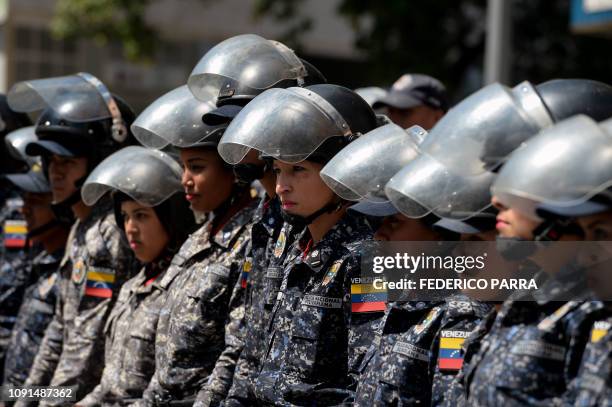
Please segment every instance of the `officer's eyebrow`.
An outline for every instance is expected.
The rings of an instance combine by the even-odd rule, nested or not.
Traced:
[[[187,159],[186,163],[191,163],[197,161],[202,161],[207,162],[207,159],[202,157],[195,157]]]

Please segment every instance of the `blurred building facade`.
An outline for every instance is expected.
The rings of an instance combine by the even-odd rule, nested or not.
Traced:
[[[255,33],[270,39],[279,39],[287,28],[269,17],[254,19],[253,14],[253,0],[153,0],[146,13],[146,19],[159,33],[159,41],[153,63],[146,64],[129,62],[124,58],[120,44],[97,45],[91,40],[66,41],[54,39],[49,31],[56,0],[0,0],[0,92],[6,92],[15,81],[36,78],[69,74],[87,70],[102,79],[112,91],[122,95],[139,111],[154,99],[170,89],[185,83],[192,68],[208,49],[224,39],[238,34]],[[302,12],[312,17],[313,27],[302,38],[303,49],[301,55],[315,64],[326,74],[325,66],[334,66],[341,62],[358,64],[361,58],[354,46],[354,34],[349,24],[335,13],[339,0],[309,0],[304,3]]]

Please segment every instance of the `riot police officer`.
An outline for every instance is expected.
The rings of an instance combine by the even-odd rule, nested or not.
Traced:
[[[75,75],[19,82],[12,87],[8,95],[9,104],[17,111],[43,110],[36,124],[36,133],[40,140],[27,145],[28,154],[42,157],[44,171],[49,180],[53,197],[53,208],[59,220],[65,221],[76,218],[67,243],[66,254],[61,265],[60,297],[54,315],[25,384],[30,385],[76,386],[75,393],[78,399],[90,392],[99,381],[102,372],[104,338],[102,331],[123,282],[132,274],[134,267],[133,256],[114,220],[111,201],[104,200],[93,206],[86,205],[81,199],[80,188],[86,177],[103,158],[130,140],[129,125],[133,119],[133,113],[126,103],[111,93],[99,79],[87,73],[80,73]]]

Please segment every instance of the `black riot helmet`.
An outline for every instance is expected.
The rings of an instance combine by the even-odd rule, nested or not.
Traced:
[[[25,153],[34,156],[42,156],[44,172],[48,174],[48,158],[52,155],[87,158],[88,173],[92,171],[98,163],[113,152],[125,145],[133,142],[129,126],[134,119],[134,113],[127,103],[117,96],[113,95],[99,79],[89,73],[79,73],[74,75],[18,82],[12,87],[7,96],[9,104],[14,110],[24,112],[43,110],[36,124],[36,133],[39,140],[28,145]],[[58,218],[68,220],[72,215],[70,207],[81,199],[78,189],[73,195],[62,202],[56,202],[53,206]],[[79,189],[84,179],[76,181]]]
[[[351,136],[347,137],[332,137],[324,141],[308,158],[308,160],[325,164],[342,149],[357,137],[367,133],[376,128],[378,123],[376,115],[370,105],[360,96],[355,92],[346,87],[322,84],[306,87],[310,90],[316,93],[324,99],[343,117],[351,131]]]
[[[596,120],[601,120],[612,116],[612,87],[604,83],[583,79],[556,79],[535,86],[526,81],[512,88],[495,83],[487,86],[469,96],[450,110],[431,130],[421,146],[423,151],[440,161],[450,169],[465,175],[474,175],[499,168],[511,152],[540,131],[551,126],[556,122],[577,114],[584,114]]]
[[[4,137],[15,130],[31,125],[31,121],[27,114],[14,111],[8,106],[6,95],[0,93],[0,135],[2,139],[0,142],[0,173],[3,174],[21,171],[25,170],[22,164],[22,161],[15,159],[6,148]]]
[[[29,155],[44,155],[52,154],[68,156],[88,157],[88,166],[90,171],[104,158],[123,146],[134,142],[129,127],[135,116],[128,104],[119,96],[111,94],[100,80],[88,73],[79,73],[74,75],[21,82],[14,85],[8,95],[9,104],[17,111],[32,111],[44,109],[36,122],[36,133],[39,138],[38,142],[30,144],[26,150]]]
[[[612,116],[612,88],[610,85],[597,81],[585,79],[555,79],[543,83],[536,86],[536,90],[546,106],[548,111],[552,117],[554,122],[557,122],[578,114],[583,114],[596,121],[604,120]]]

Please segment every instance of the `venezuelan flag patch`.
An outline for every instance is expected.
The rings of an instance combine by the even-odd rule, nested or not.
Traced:
[[[95,269],[93,268],[88,270],[87,274],[87,278],[85,291],[85,295],[88,296],[102,298],[111,298],[113,293],[112,290],[115,280],[115,274],[111,271],[107,269]]]
[[[591,343],[596,343],[600,341],[608,332],[610,328],[610,323],[606,321],[597,321],[594,325],[592,330],[591,331],[591,337],[590,339]]]
[[[249,257],[244,260],[241,276],[241,286],[242,288],[246,288],[248,280],[249,274],[252,268],[252,258]]]
[[[438,366],[440,370],[446,370],[457,371],[461,369],[463,362],[463,356],[462,347],[466,338],[470,333],[466,331],[442,330],[441,333],[439,354],[438,357]]]
[[[387,297],[387,293],[385,289],[381,288],[376,288],[372,282],[363,282],[359,279],[354,279],[358,281],[353,281],[351,285],[351,308],[353,313],[370,312],[378,312],[386,310]]]
[[[27,236],[27,226],[25,220],[6,220],[4,224],[3,231],[3,236],[4,246],[7,248],[23,248],[26,246]]]

